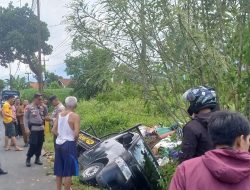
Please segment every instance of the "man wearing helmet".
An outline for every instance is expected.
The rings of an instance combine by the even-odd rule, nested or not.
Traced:
[[[190,104],[188,111],[189,114],[193,119],[185,125],[183,129],[183,140],[181,148],[182,152],[180,159],[181,162],[196,157],[203,155],[207,151],[213,149],[213,145],[210,138],[209,138],[207,126],[208,124],[208,120],[212,112],[218,109],[218,105],[215,91],[213,88],[202,86],[198,86],[200,87],[192,88],[186,91],[183,96],[185,100],[187,100]]]

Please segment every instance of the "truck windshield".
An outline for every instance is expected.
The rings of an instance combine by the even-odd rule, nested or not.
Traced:
[[[139,139],[136,145],[132,147],[131,147],[130,151],[134,157],[137,161],[141,168],[144,174],[147,178],[149,182],[149,184],[151,184],[153,189],[159,189],[159,182],[160,176],[157,165],[155,163],[154,159],[152,155],[148,150],[145,145],[143,140],[141,139]]]

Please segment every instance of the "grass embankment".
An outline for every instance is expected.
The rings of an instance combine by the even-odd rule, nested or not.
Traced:
[[[164,123],[168,124],[168,120],[164,116],[155,114],[153,112],[149,112],[145,110],[144,104],[141,100],[137,99],[126,99],[121,101],[101,102],[95,99],[88,101],[81,101],[78,106],[77,112],[81,117],[81,125],[82,129],[86,129],[92,126],[95,130],[98,137],[103,136],[110,133],[119,132],[132,127],[138,124],[143,124],[149,126],[153,126],[160,123]]]

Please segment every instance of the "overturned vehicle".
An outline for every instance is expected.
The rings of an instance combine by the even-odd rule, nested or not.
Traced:
[[[165,159],[159,157],[158,150],[161,146],[162,140],[174,133],[176,129],[168,128],[170,129],[164,132],[163,136],[157,134],[157,130],[147,131],[147,128],[141,125],[138,125],[130,129],[120,133],[111,134],[102,138],[98,138],[83,131],[82,130],[79,136],[78,147],[78,156],[80,171],[80,181],[86,184],[97,186],[103,189],[120,190],[160,190],[161,188],[158,181],[162,179],[159,167]]]

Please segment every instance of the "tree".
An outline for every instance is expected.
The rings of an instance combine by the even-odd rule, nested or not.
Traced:
[[[112,56],[109,51],[91,45],[86,48],[89,50],[79,56],[68,56],[65,62],[67,67],[66,70],[69,76],[70,74],[73,80],[75,81],[73,85],[75,93],[79,96],[86,98],[84,99],[89,99],[96,96],[98,93],[103,92],[109,89],[110,87],[109,83],[111,82],[112,74]]]
[[[4,80],[1,80],[0,78],[0,91],[1,91],[5,88],[5,84]]]
[[[58,81],[53,81],[53,82],[49,84],[48,88],[51,89],[58,89],[63,88],[59,85]]]
[[[9,79],[6,80],[6,84],[9,86],[11,86],[11,89],[14,90],[20,90],[29,88],[29,83],[27,82],[25,77],[16,76],[18,77],[15,78],[12,74],[11,76],[11,80]]]
[[[7,67],[9,62],[20,61],[21,63],[28,64],[30,68],[35,75],[39,83],[42,84],[43,79],[42,75],[43,69],[38,60],[37,55],[39,49],[39,45],[38,41],[39,29],[41,34],[41,49],[43,54],[47,55],[51,54],[52,50],[52,46],[48,45],[47,42],[50,35],[48,28],[46,23],[39,21],[38,17],[34,14],[27,4],[23,8],[15,7],[10,3],[8,8],[0,7],[0,24],[1,28],[0,33],[1,38],[0,43],[0,65],[6,67]],[[40,84],[40,90],[42,86]]]
[[[50,85],[50,83],[57,82],[58,82],[59,79],[63,79],[64,78],[60,76],[55,74],[56,73],[54,73],[47,71],[45,73],[45,81],[47,85]]]
[[[89,4],[82,0],[76,0],[71,3],[72,14],[66,19],[69,24],[69,29],[74,35],[73,37],[79,46],[83,45],[90,41],[96,46],[111,51],[119,65],[124,64],[133,70],[142,87],[142,93],[145,101],[159,104],[166,113],[176,121],[180,120],[180,114],[175,110],[182,110],[183,104],[180,103],[180,94],[190,87],[200,85],[207,85],[215,87],[218,92],[222,107],[229,105],[239,111],[249,110],[250,95],[248,79],[249,74],[249,62],[247,55],[249,44],[248,18],[249,16],[249,4],[247,0],[236,0],[232,1],[218,0],[205,1],[203,0],[179,0],[175,1],[157,0],[101,0],[94,4]],[[181,115],[186,115],[183,111]]]

